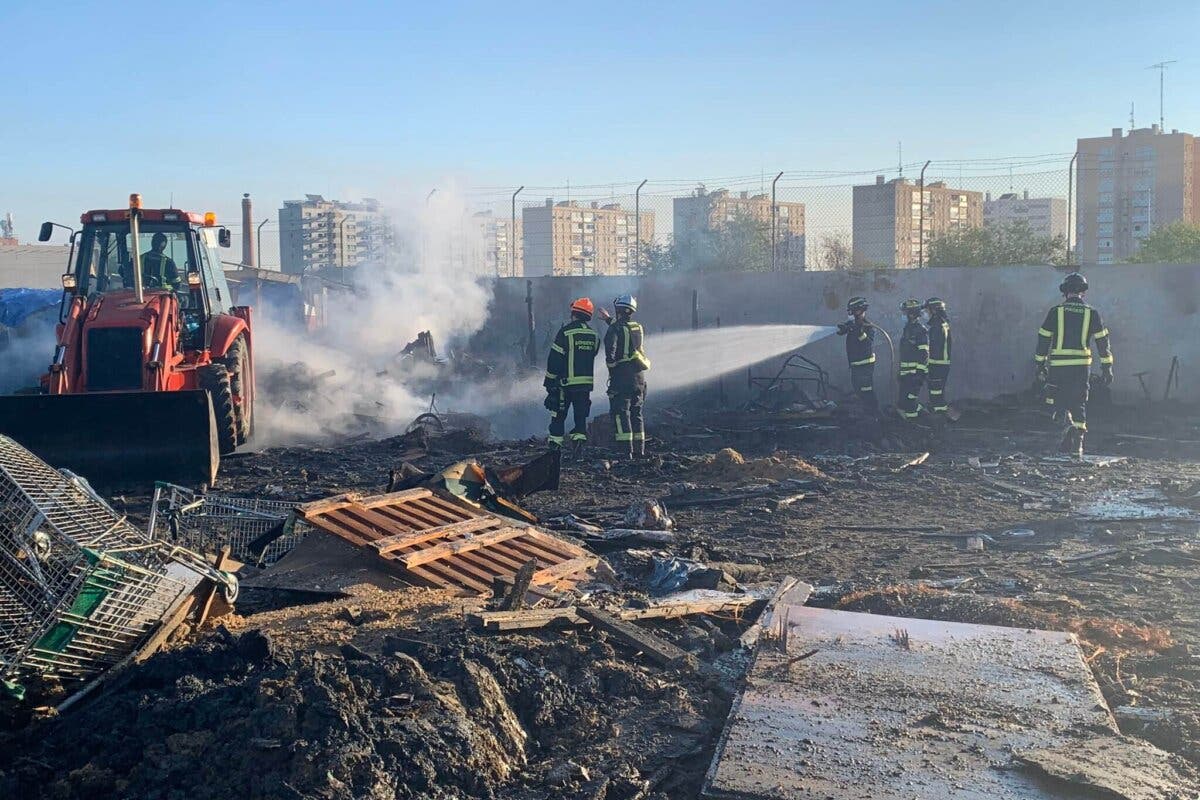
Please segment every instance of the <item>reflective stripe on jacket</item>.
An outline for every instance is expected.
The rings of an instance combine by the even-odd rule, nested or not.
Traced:
[[[863,366],[875,363],[874,342],[875,331],[874,326],[866,322],[859,324],[855,322],[848,322],[843,333],[840,329],[838,334],[846,336],[846,348],[847,358],[850,366]]]
[[[1104,327],[1099,312],[1079,300],[1069,300],[1050,309],[1039,332],[1035,361],[1040,364],[1046,362],[1050,366],[1090,366],[1092,362],[1091,342],[1094,338],[1102,365],[1113,365],[1114,357],[1109,340],[1109,331]]]
[[[611,374],[647,371],[650,367],[650,362],[643,349],[644,336],[642,326],[635,321],[626,319],[614,322],[609,328],[605,337],[606,363]]]
[[[599,349],[599,336],[589,325],[579,320],[573,320],[560,328],[550,349],[544,383],[547,388],[560,387],[592,387],[594,383],[594,361]]]
[[[929,333],[923,324],[916,320],[912,320],[905,324],[899,347],[899,375],[923,374],[927,372],[929,359]]]
[[[950,325],[946,316],[937,313],[930,321],[928,331],[930,350],[928,363],[932,365],[949,365],[951,361],[951,338]]]

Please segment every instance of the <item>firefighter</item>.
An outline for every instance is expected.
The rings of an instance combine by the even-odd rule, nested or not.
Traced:
[[[594,384],[594,361],[599,350],[599,336],[588,324],[594,314],[594,305],[588,297],[575,299],[570,306],[571,320],[560,328],[550,349],[544,383],[547,393],[545,405],[552,415],[549,427],[549,444],[555,448],[561,448],[564,442],[565,423],[569,410],[573,412],[573,427],[569,437],[577,455],[587,439],[587,422],[591,405],[590,395]]]
[[[929,357],[928,362],[928,392],[931,411],[935,416],[943,420],[949,409],[945,391],[950,369],[952,343],[951,331],[945,302],[937,297],[931,297],[926,301],[924,308],[928,316]]]
[[[929,336],[927,330],[920,320],[922,305],[919,300],[911,298],[902,302],[900,307],[906,318],[906,323],[902,333],[899,349],[899,386],[898,409],[903,419],[910,421],[917,419],[924,408],[920,402],[920,391],[928,371],[929,349]]]
[[[837,326],[838,335],[846,336],[846,350],[852,385],[865,409],[874,414],[878,409],[878,402],[874,391],[873,376],[876,359],[874,351],[875,326],[866,319],[868,304],[864,297],[852,297],[847,304],[848,319]]]
[[[614,299],[616,318],[611,321],[604,340],[609,378],[608,394],[615,428],[615,437],[618,449],[627,448],[631,458],[645,456],[645,431],[643,413],[643,405],[646,394],[645,372],[651,367],[643,348],[643,328],[632,318],[638,307],[635,296],[626,294]]]
[[[179,285],[179,274],[176,264],[165,252],[168,242],[166,234],[157,231],[152,237],[151,244],[151,250],[142,255],[142,273],[143,283],[146,288],[166,288],[176,291]]]
[[[1104,327],[1099,312],[1085,303],[1084,295],[1088,288],[1087,279],[1076,271],[1066,276],[1059,288],[1065,301],[1050,309],[1040,330],[1035,358],[1039,383],[1046,388],[1046,403],[1054,408],[1055,417],[1069,424],[1060,444],[1060,450],[1082,457],[1087,428],[1086,412],[1089,390],[1089,376],[1092,359],[1090,343],[1094,339],[1099,356],[1104,385],[1112,385],[1114,358],[1109,339],[1109,331]]]

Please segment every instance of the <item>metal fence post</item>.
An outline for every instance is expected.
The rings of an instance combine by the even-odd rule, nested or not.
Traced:
[[[772,182],[771,189],[771,218],[770,225],[771,247],[771,271],[777,271],[777,226],[778,215],[776,197],[776,185],[779,179],[784,174],[781,170],[775,177]]]
[[[532,368],[537,368],[537,354],[535,337],[536,331],[533,300],[533,280],[527,280],[526,302],[527,310],[527,329],[528,333],[527,352],[529,366]]]
[[[511,219],[509,235],[510,265],[510,269],[509,273],[510,277],[516,277],[515,272],[516,230],[516,213],[515,206],[517,195],[525,188],[523,184],[517,190],[513,192],[511,199]]]
[[[1066,246],[1066,265],[1070,266],[1072,258],[1072,234],[1074,226],[1073,219],[1073,206],[1074,170],[1078,154],[1077,150],[1073,155],[1069,165],[1068,176],[1068,192]]]
[[[635,191],[635,264],[634,268],[640,275],[641,265],[641,244],[640,221],[640,192],[643,187],[647,183],[648,179],[643,179],[637,187]]]
[[[919,202],[920,206],[919,223],[919,252],[918,267],[924,267],[925,246],[924,237],[925,204],[924,189],[924,180],[925,172],[931,161],[927,160],[921,170],[919,178]],[[909,252],[911,258],[911,242]]]
[[[256,240],[258,264],[259,268],[263,267],[263,253],[261,243],[261,234],[263,226],[269,222],[271,218],[268,218],[259,223],[256,229]]]

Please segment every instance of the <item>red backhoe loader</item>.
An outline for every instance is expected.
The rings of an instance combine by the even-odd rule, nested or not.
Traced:
[[[217,248],[230,246],[229,230],[217,227],[215,216],[172,209],[143,209],[140,196],[134,194],[128,208],[84,212],[81,231],[71,231],[70,265],[62,280],[64,289],[55,349],[47,374],[41,378],[41,394],[0,397],[0,433],[7,434],[54,466],[65,467],[90,480],[103,483],[143,480],[213,483],[221,457],[251,439],[254,429],[254,383],[251,308],[233,305]],[[39,240],[49,241],[56,222],[43,224]]]

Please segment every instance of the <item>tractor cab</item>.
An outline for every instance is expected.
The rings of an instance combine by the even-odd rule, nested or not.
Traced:
[[[71,295],[92,300],[108,295],[127,295],[120,300],[130,300],[137,290],[134,263],[140,265],[143,293],[171,293],[178,303],[183,327],[181,342],[186,350],[204,350],[207,344],[205,340],[206,323],[214,315],[229,313],[231,295],[222,269],[219,248],[229,246],[229,229],[216,227],[214,214],[202,215],[175,209],[141,210],[135,227],[131,225],[129,209],[87,211],[81,216],[82,230],[72,236],[75,252],[69,270],[63,277],[63,286],[68,296],[62,307],[66,312]],[[53,227],[47,222],[38,238],[47,240]],[[132,244],[136,226],[137,244]]]
[[[53,356],[41,383],[42,395],[0,397],[0,429],[50,463],[93,478],[110,474],[116,466],[127,477],[212,483],[220,458],[249,440],[253,431],[254,392],[251,308],[232,304],[218,248],[230,246],[229,230],[217,226],[214,213],[199,214],[173,209],[142,209],[141,196],[133,193],[128,209],[91,210],[82,215],[83,229],[71,232],[72,250],[62,282],[64,291]],[[38,239],[48,241],[57,224],[44,223]]]

